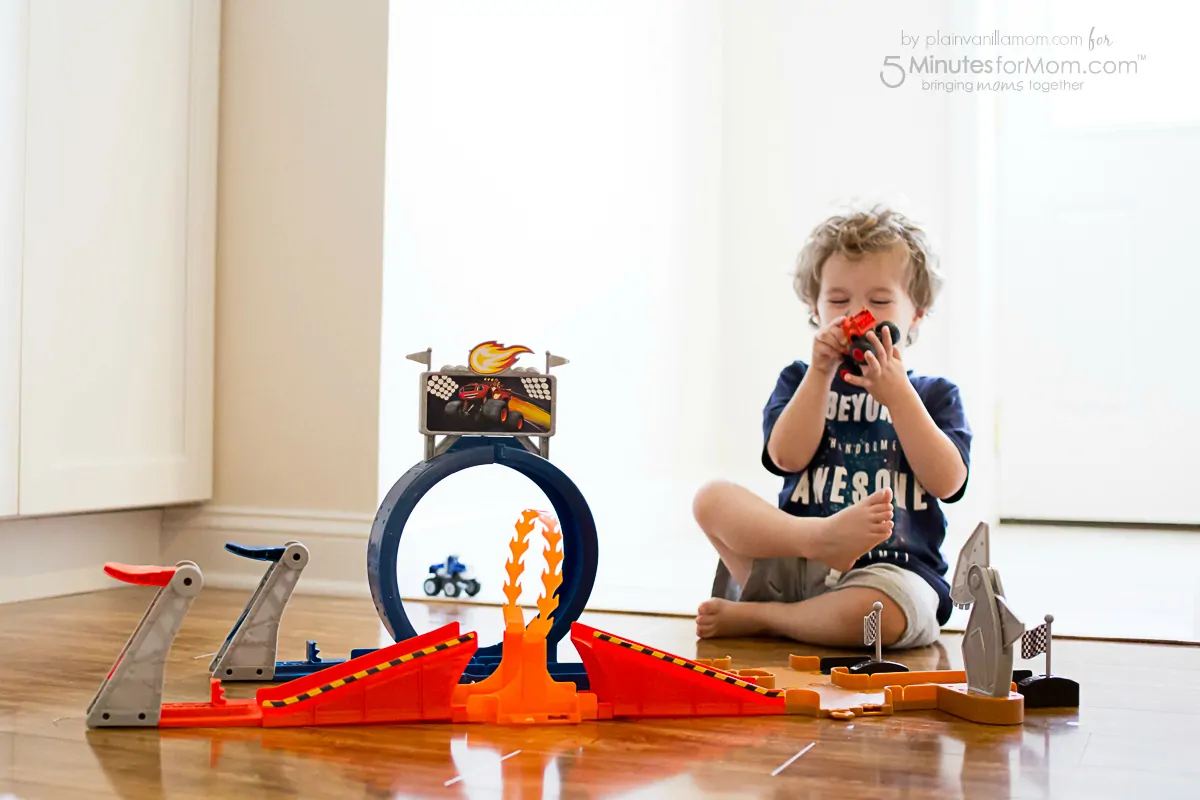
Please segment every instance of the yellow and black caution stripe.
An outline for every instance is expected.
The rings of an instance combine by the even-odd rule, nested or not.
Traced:
[[[354,674],[292,697],[276,701],[264,701],[263,706],[271,708],[280,708],[313,698],[366,677],[434,653],[446,650],[474,639],[476,633],[468,633],[466,635],[406,654],[398,658],[373,666]]]
[[[676,665],[705,676],[710,677],[728,684],[749,690],[766,697],[783,698],[785,694],[784,690],[768,689],[721,673],[696,663],[682,659],[623,640],[619,638],[596,630],[593,637]]]

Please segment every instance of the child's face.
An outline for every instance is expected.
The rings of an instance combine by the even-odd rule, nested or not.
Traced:
[[[839,316],[851,316],[866,306],[878,321],[892,321],[900,331],[899,341],[893,343],[902,348],[910,331],[915,328],[923,313],[917,310],[907,292],[907,270],[908,254],[898,247],[890,251],[864,254],[853,261],[840,253],[835,253],[826,260],[822,273],[821,288],[815,311],[821,328],[826,326]]]

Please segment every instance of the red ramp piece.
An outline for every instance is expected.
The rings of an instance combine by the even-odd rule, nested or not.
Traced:
[[[727,716],[787,714],[785,691],[763,688],[727,672],[702,665],[598,630],[577,622],[572,625],[572,640],[580,655],[589,678],[590,691],[596,694],[602,709],[610,709],[613,717]]]
[[[261,689],[255,694],[262,711],[262,726],[274,727],[430,721],[452,721],[451,703],[453,692],[467,664],[477,649],[477,635],[473,632],[460,636],[458,623],[454,622],[429,633],[407,640],[280,685]]]

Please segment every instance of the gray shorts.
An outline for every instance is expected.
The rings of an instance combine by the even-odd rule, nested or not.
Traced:
[[[936,617],[940,598],[931,585],[916,573],[892,564],[876,563],[844,573],[833,571],[826,565],[800,558],[756,558],[745,587],[738,587],[723,564],[719,562],[711,596],[737,601],[795,603],[832,591],[853,587],[872,588],[889,597],[905,615],[906,627],[900,638],[890,649],[904,649],[927,646],[938,638],[941,629]]]

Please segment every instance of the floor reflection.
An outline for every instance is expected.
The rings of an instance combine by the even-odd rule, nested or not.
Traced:
[[[957,726],[940,712],[916,712],[839,724],[798,717],[708,718],[702,727],[687,719],[596,722],[557,727],[431,725],[328,728],[89,731],[86,739],[113,789],[120,797],[164,797],[186,775],[190,789],[261,797],[315,795],[397,798],[436,795],[464,798],[623,798],[742,795],[795,798],[807,781],[844,784],[849,793],[901,790],[919,796],[957,789],[964,796],[1048,795],[1052,755],[1077,763],[1086,739],[1069,716],[1030,717],[1023,727]]]

